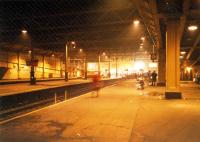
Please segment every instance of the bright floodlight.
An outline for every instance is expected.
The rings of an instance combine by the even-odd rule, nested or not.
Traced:
[[[192,69],[191,67],[186,67],[186,69],[189,73]]]
[[[27,33],[27,30],[22,30],[22,33],[25,33],[23,34]]]
[[[183,59],[183,56],[180,56],[180,59]]]
[[[134,25],[137,25],[141,22],[139,20],[134,20]]]
[[[183,55],[187,53],[184,51],[179,52],[182,54],[180,55]]]
[[[134,64],[134,69],[139,71],[140,70],[145,68],[145,63],[142,61],[136,61]]]
[[[195,25],[192,25],[188,27],[188,30],[193,31],[197,30],[199,28]]]

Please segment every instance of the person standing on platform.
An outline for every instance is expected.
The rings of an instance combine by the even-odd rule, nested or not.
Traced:
[[[96,93],[96,97],[100,96],[99,95],[100,85],[100,74],[97,74],[93,76],[92,80],[93,84],[93,88]]]
[[[157,77],[157,73],[155,71],[155,69],[151,75],[152,82],[152,86],[155,86],[156,84]]]

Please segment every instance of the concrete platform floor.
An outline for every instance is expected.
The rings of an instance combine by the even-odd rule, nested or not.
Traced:
[[[136,90],[133,80],[119,82],[117,85],[108,87],[101,89],[99,97],[95,97],[95,93],[89,93],[80,97],[34,112],[25,116],[0,125],[0,141],[3,142],[77,142],[200,142],[200,100],[198,99],[184,100],[186,99],[178,100],[164,100],[159,94],[159,89],[162,93],[163,88],[155,87],[145,88],[145,91]],[[190,89],[190,93],[194,92],[200,94],[200,90],[198,88]]]
[[[90,82],[90,80],[78,79],[74,80],[70,80],[67,82],[64,80],[55,81],[41,82],[37,82],[37,84],[35,85],[31,85],[28,83],[12,84],[4,85],[0,85],[0,96],[5,96],[15,94],[15,93],[28,92],[36,90],[44,89],[60,86],[64,85],[68,85],[84,83]]]

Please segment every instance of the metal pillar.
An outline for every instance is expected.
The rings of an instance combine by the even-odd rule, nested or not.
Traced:
[[[68,81],[68,45],[66,43],[65,54],[65,81]]]
[[[45,77],[45,57],[46,56],[42,55],[43,59],[42,57],[43,65],[43,71],[42,76],[44,80]]]
[[[168,99],[177,99],[181,98],[180,85],[180,63],[179,59],[180,49],[180,44],[179,25],[179,21],[173,20],[167,22],[167,26],[166,27],[167,31],[166,36],[166,88],[165,97]]]
[[[158,59],[158,81],[157,85],[160,86],[165,86],[166,82],[165,84],[166,80],[166,74],[165,76],[166,72],[165,64],[166,62],[166,53],[165,49],[161,48],[160,48],[158,52],[159,53],[158,56],[159,56]]]
[[[117,60],[118,62],[118,57],[116,57],[116,79],[118,76],[118,67]]]
[[[101,63],[101,56],[99,52],[98,61],[98,74],[101,75],[100,65]]]
[[[20,79],[20,54],[21,53],[17,52],[17,78]]]
[[[85,57],[84,62],[84,79],[87,79],[87,57]]]

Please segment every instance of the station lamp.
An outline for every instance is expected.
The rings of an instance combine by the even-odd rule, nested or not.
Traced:
[[[134,25],[137,25],[141,22],[139,20],[134,20]]]
[[[184,51],[179,52],[182,54],[180,55],[185,55],[187,53]]]
[[[27,29],[26,31],[25,29],[21,31],[24,35],[25,34],[27,33]]]
[[[180,59],[183,59],[183,56],[181,54]]]
[[[145,39],[145,37],[140,37],[142,38],[140,39],[144,41]]]
[[[189,31],[194,31],[198,29],[199,28],[195,25],[192,25],[188,26],[188,28]]]

